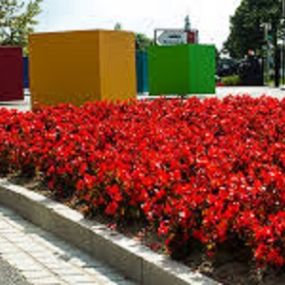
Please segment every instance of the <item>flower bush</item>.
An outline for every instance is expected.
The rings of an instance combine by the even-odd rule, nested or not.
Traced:
[[[102,213],[119,222],[144,221],[156,229],[158,235],[164,239],[166,247],[173,256],[179,251],[188,252],[193,241],[198,241],[206,250],[209,255],[214,255],[221,244],[238,242],[252,250],[252,258],[260,265],[284,266],[285,260],[285,100],[280,101],[269,97],[254,99],[248,96],[229,97],[222,100],[214,99],[162,100],[107,104],[106,102],[88,103],[79,108],[69,105],[61,105],[32,112],[23,113],[1,109],[0,126],[0,164],[2,175],[19,172],[28,177],[32,177],[40,173],[48,187],[59,197],[75,197],[86,204],[91,214]]]

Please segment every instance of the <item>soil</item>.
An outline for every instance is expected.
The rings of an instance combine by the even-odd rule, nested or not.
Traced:
[[[215,280],[220,282],[225,285],[285,285],[285,273],[284,269],[278,269],[269,268],[265,270],[257,270],[255,264],[251,261],[250,250],[241,246],[236,246],[226,245],[218,250],[214,260],[210,260],[203,252],[198,244],[192,246],[191,254],[187,258],[179,261],[192,268],[190,270],[198,271]],[[121,225],[117,225],[111,220],[99,214],[94,217],[85,217],[106,225],[111,229],[119,232],[130,238],[135,239],[158,253],[167,254],[163,246],[163,242],[157,237],[152,229],[143,224]],[[13,175],[8,177],[9,181],[13,183],[24,187],[30,190],[35,191],[49,198],[60,202],[73,209],[85,214],[84,205],[80,204],[76,198],[70,199],[58,200],[55,196],[41,181],[41,179],[30,179]]]

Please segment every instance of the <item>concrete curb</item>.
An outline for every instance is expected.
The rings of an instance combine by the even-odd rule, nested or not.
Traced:
[[[110,230],[105,226],[95,222],[86,220],[80,213],[65,206],[27,189],[13,184],[4,179],[0,179],[0,203],[14,210],[20,215],[29,221],[82,250],[89,254],[98,260],[104,262],[139,284],[144,285],[156,285],[160,284],[167,285],[215,285],[219,283],[199,273],[191,271],[188,267],[171,260],[167,257],[153,252],[139,243],[120,234]]]

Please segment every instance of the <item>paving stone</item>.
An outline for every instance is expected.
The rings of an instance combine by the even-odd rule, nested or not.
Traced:
[[[30,284],[49,285],[69,284],[118,285],[133,285],[134,283],[126,280],[111,268],[95,260],[91,257],[66,243],[54,237],[53,235],[38,228],[20,217],[15,213],[4,207],[0,206],[0,255],[14,267],[17,268]]]
[[[30,285],[26,279],[22,276],[21,272],[20,272],[14,268],[7,262],[0,257],[0,284],[3,285]]]

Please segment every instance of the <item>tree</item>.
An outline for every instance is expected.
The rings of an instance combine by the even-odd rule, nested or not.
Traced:
[[[247,52],[249,48],[255,50],[259,47],[261,47],[262,43],[263,36],[261,28],[256,18],[253,20],[251,17],[251,11],[249,10],[249,6],[247,1],[242,1],[241,5],[237,9],[234,16],[230,19],[231,25],[231,29],[230,34],[227,40],[224,45],[224,49],[228,51],[231,57],[238,58],[242,58]]]
[[[1,0],[0,9],[0,45],[5,45],[20,46],[26,48],[28,44],[28,35],[33,32],[33,28],[37,23],[36,16],[40,14],[41,11],[40,6],[42,0],[31,0],[27,1],[19,0]]]
[[[191,29],[191,24],[189,15],[188,14],[185,18],[185,29],[186,31],[190,31]]]
[[[149,39],[145,34],[141,33],[136,33],[136,49],[140,51],[145,51],[153,42],[153,40]],[[114,27],[114,30],[119,31],[123,30],[121,23],[117,22]]]
[[[278,38],[280,31],[284,30],[284,27],[280,25],[282,14],[282,3],[278,0],[243,0],[233,16],[232,16],[230,21],[231,23],[230,34],[224,45],[224,49],[228,51],[231,56],[235,58],[242,58],[247,54],[248,50],[254,50],[258,54],[262,54],[263,46],[269,42],[273,45],[273,50],[275,61],[277,60],[279,51],[278,46]],[[271,28],[268,34],[268,38],[265,39],[264,23],[270,24]],[[276,69],[276,73],[280,71]]]
[[[122,29],[122,24],[118,22],[117,22],[114,27],[114,30],[119,31],[123,30]]]
[[[272,28],[269,35],[274,46],[277,46],[278,32],[280,27],[281,13],[281,2],[274,0],[243,0],[233,16],[231,18],[231,30],[228,38],[223,47],[229,52],[232,57],[241,58],[246,54],[248,50],[254,50],[258,53],[260,53],[265,42],[264,39],[264,29],[262,26],[263,23],[270,23]]]
[[[137,50],[141,51],[145,51],[149,46],[153,44],[153,40],[149,38],[144,34],[140,33],[137,33],[136,36],[136,44]]]

